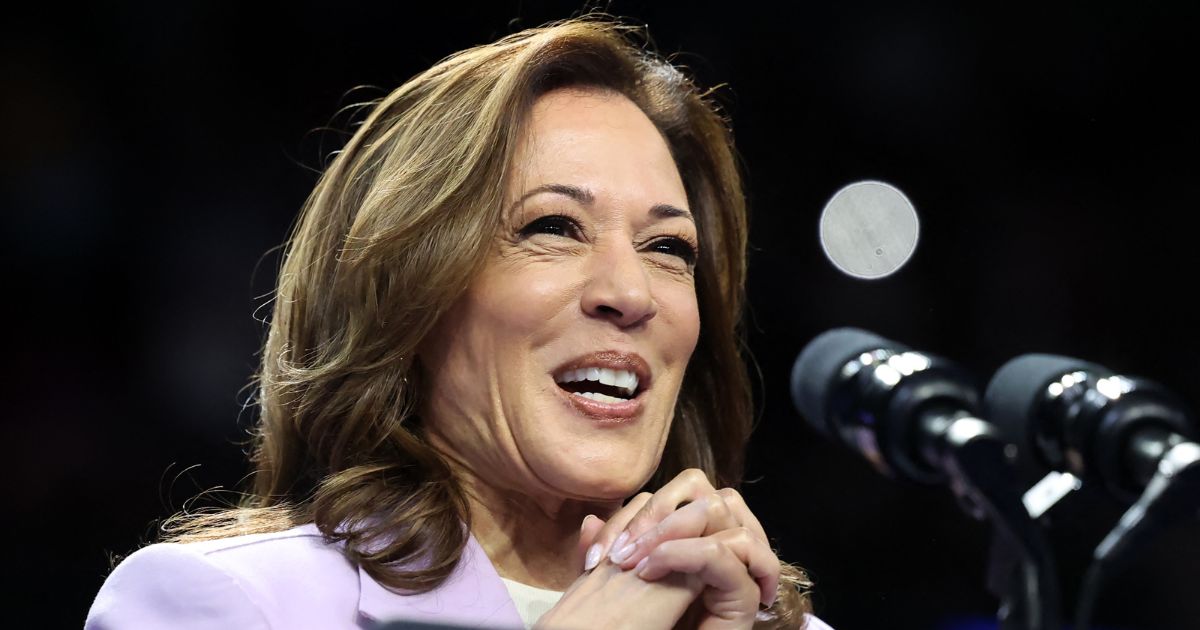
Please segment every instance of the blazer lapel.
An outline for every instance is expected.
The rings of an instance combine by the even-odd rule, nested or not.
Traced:
[[[386,622],[398,620],[421,621],[430,623],[455,624],[491,628],[524,628],[523,623],[501,579],[482,548],[474,537],[470,536],[464,549],[462,558],[449,578],[439,587],[426,593],[407,595],[394,593],[378,583],[359,567],[360,590],[359,613],[373,622]]]

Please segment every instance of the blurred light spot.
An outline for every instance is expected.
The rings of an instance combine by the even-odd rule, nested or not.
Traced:
[[[901,191],[886,183],[875,181],[861,181],[844,187],[835,193],[827,203],[820,218],[820,241],[826,256],[843,273],[860,279],[877,279],[893,274],[907,262],[915,250],[919,237],[919,220],[913,205]]]

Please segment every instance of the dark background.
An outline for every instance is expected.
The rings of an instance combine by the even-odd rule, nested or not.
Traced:
[[[647,24],[660,51],[679,55],[705,85],[729,83],[721,93],[745,161],[753,213],[750,344],[762,370],[762,418],[751,448],[746,495],[787,559],[807,567],[817,581],[816,610],[836,628],[961,628],[994,614],[995,602],[983,587],[989,530],[961,513],[947,490],[889,481],[803,425],[786,396],[789,365],[808,338],[832,326],[856,325],[957,360],[982,379],[1009,358],[1031,350],[1073,355],[1160,380],[1200,410],[1193,311],[1196,282],[1197,3],[1183,3],[903,4],[890,2],[776,3],[615,2],[609,10]],[[265,328],[251,316],[272,286],[278,246],[339,134],[321,131],[341,106],[376,97],[453,51],[579,11],[580,4],[506,1],[480,3],[291,2],[286,4],[129,2],[103,8],[36,3],[8,9],[0,27],[2,211],[10,357],[4,370],[5,519],[12,567],[7,615],[48,627],[78,627],[108,568],[108,552],[126,553],[153,536],[153,520],[170,514],[201,489],[236,486],[246,471],[239,444],[255,414],[240,407]],[[922,241],[911,263],[891,278],[868,283],[843,276],[828,263],[816,242],[822,204],[842,185],[867,178],[887,181],[906,191],[922,218]],[[1109,628],[1200,628],[1200,528],[1194,520],[1167,531],[1107,592],[1097,618]],[[1052,510],[1050,528],[1070,602],[1089,553],[1123,508],[1101,492],[1083,490]]]

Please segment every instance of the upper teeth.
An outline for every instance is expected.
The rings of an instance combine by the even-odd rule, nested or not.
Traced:
[[[637,375],[629,371],[590,367],[566,371],[555,378],[556,382],[565,383],[583,381],[594,381],[623,390],[627,395],[631,396],[637,391],[638,379]]]

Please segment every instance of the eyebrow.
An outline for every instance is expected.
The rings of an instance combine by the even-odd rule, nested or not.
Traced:
[[[664,218],[681,217],[696,223],[692,213],[685,209],[680,208],[667,204],[657,204],[650,209],[650,213],[657,218]]]
[[[552,183],[536,187],[526,192],[511,205],[509,209],[510,213],[525,202],[529,198],[539,194],[552,193],[565,196],[583,205],[592,205],[596,199],[592,192],[584,188],[565,184]],[[650,208],[650,215],[660,219],[680,217],[696,223],[692,213],[685,209],[668,204],[656,204]]]
[[[510,206],[510,212],[520,206],[529,198],[542,193],[554,193],[566,196],[584,205],[591,205],[594,201],[594,195],[588,190],[580,187],[563,184],[552,183],[539,186],[525,193]]]

